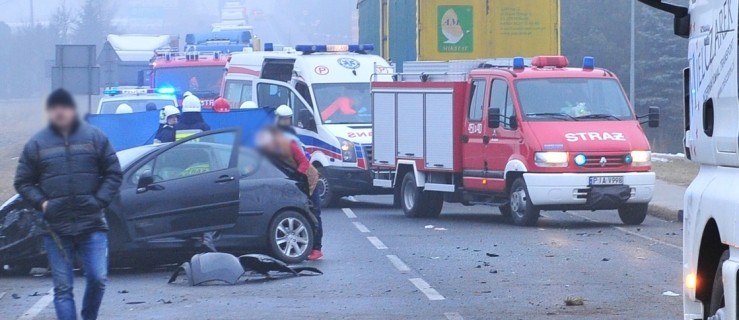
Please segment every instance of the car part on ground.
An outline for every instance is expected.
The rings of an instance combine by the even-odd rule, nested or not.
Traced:
[[[279,260],[269,256],[260,254],[250,254],[241,256],[238,258],[245,270],[249,270],[263,275],[268,278],[270,278],[270,272],[277,272],[291,274],[295,276],[301,276],[303,271],[312,273],[315,275],[324,273],[315,267],[300,266],[292,267]]]
[[[197,286],[217,282],[222,282],[227,284],[234,285],[238,283],[240,278],[248,271],[255,272],[264,276],[269,279],[273,278],[271,273],[275,272],[295,276],[301,276],[303,272],[309,272],[313,275],[324,274],[318,268],[305,266],[291,267],[279,260],[266,255],[258,254],[251,254],[238,257],[230,254],[217,252],[209,252],[194,255],[189,262],[185,262],[177,268],[168,281],[170,284],[175,282],[183,273],[187,278],[187,284],[190,286]]]
[[[190,261],[184,263],[178,267],[170,278],[168,283],[172,283],[176,281],[180,274],[184,273],[188,280],[190,287],[212,282],[224,282],[228,284],[235,285],[244,273],[243,269],[238,258],[230,254],[215,252],[208,252],[210,253],[197,254],[192,257]]]

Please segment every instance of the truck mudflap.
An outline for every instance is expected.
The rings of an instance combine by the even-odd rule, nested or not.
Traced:
[[[649,203],[653,196],[656,178],[654,172],[623,172],[619,173],[523,173],[529,198],[535,206],[544,207],[576,209],[590,209],[588,204],[594,189],[600,189],[613,186],[630,189],[630,197],[623,202],[630,204],[635,203]],[[591,185],[590,182],[592,177],[617,177],[622,178],[621,183],[616,185]],[[616,209],[616,206],[608,209]],[[600,207],[604,206],[601,201]]]

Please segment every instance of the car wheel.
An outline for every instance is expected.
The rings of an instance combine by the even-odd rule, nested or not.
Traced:
[[[629,204],[625,205],[618,209],[618,213],[621,220],[624,224],[629,225],[638,225],[642,223],[645,219],[647,215],[648,211],[648,204],[644,203],[645,204]]]
[[[509,206],[508,210],[510,210],[512,222],[516,225],[523,226],[529,226],[534,225],[538,221],[540,210],[533,205],[528,195],[527,187],[523,178],[517,178],[511,186],[509,193]]]
[[[272,256],[287,263],[299,263],[306,259],[312,249],[314,238],[313,229],[306,218],[302,214],[292,211],[285,211],[276,215],[270,225],[268,236],[269,246]]]
[[[314,192],[318,192],[321,200],[321,206],[326,208],[330,207],[334,205],[336,200],[336,196],[334,191],[327,177],[325,168],[318,168],[320,176]]]
[[[728,260],[729,256],[729,250],[725,250],[721,256],[715,274],[713,281],[710,304],[709,305],[707,318],[709,318],[716,315],[721,309],[725,307],[725,299],[724,292],[723,277],[722,266],[724,262]]]
[[[400,200],[405,215],[412,218],[423,217],[438,217],[443,207],[443,195],[438,192],[427,192],[417,186],[414,172],[408,172],[405,176],[401,185]]]

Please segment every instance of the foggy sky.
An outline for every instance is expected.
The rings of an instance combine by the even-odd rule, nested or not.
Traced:
[[[299,43],[349,43],[354,39],[352,28],[354,12],[356,8],[356,0],[243,0],[249,13],[260,13],[249,22],[254,26],[254,33],[265,41],[293,45]],[[187,33],[209,31],[212,23],[220,21],[221,6],[224,0],[122,0],[113,2],[116,8],[114,24],[124,33],[171,34],[183,35]],[[59,5],[64,2],[74,12],[78,12],[85,0],[0,0],[0,19],[12,27],[17,27],[27,24],[31,21],[30,4],[33,3],[35,23],[46,23]]]

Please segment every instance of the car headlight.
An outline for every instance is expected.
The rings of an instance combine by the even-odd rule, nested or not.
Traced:
[[[651,165],[651,151],[632,151],[631,153],[631,157],[632,165],[637,166],[647,166]]]
[[[569,156],[567,152],[537,152],[534,156],[534,161],[537,166],[542,167],[568,167],[568,160]]]
[[[356,152],[354,143],[348,140],[341,138],[339,138],[340,146],[342,157],[343,162],[356,162],[357,160],[356,156]]]

